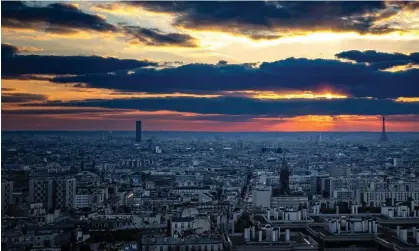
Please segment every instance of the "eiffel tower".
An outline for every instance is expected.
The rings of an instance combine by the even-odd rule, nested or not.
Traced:
[[[381,136],[379,141],[382,142],[388,142],[388,139],[385,127],[385,116],[383,116],[382,119],[382,131]]]

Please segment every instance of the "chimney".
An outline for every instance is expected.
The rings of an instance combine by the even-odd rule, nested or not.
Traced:
[[[407,241],[407,229],[401,229],[400,232],[400,238],[404,240],[405,241]]]
[[[281,232],[281,228],[279,226],[278,228],[278,241],[280,241]]]
[[[233,217],[232,226],[232,235],[236,234],[235,233],[235,220]]]
[[[265,231],[266,235],[266,240],[272,240],[273,232],[273,228],[269,227],[271,228],[266,228],[266,233]]]
[[[250,241],[250,228],[245,228],[244,237],[246,241]]]
[[[388,209],[388,214],[389,218],[393,218],[394,216],[394,210],[395,209],[392,208]]]
[[[290,231],[291,230],[287,229],[285,231],[285,241],[288,241],[286,242],[290,241]]]

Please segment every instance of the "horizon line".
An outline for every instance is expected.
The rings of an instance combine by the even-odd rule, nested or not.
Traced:
[[[380,133],[383,131],[206,131],[202,131],[172,130],[142,130],[142,132],[177,132],[182,133],[180,132],[202,133]],[[57,129],[49,130],[45,130],[39,129],[41,130],[1,130],[1,132],[108,132],[136,132],[136,130],[61,130]],[[419,131],[386,131],[386,133],[419,133]]]

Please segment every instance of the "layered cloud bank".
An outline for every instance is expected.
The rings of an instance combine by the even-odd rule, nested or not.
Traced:
[[[20,120],[34,121],[35,129],[67,127],[65,122],[75,125],[84,120],[91,121],[88,129],[104,126],[108,129],[133,129],[131,121],[138,119],[148,120],[149,129],[177,129],[205,130],[275,130],[379,130],[379,116],[387,114],[396,131],[418,131],[419,103],[419,54],[417,46],[419,42],[419,18],[418,3],[412,2],[261,2],[117,2],[103,3],[3,2],[2,7],[2,34],[5,39],[2,45],[2,106],[4,126],[8,129],[23,129]],[[105,122],[109,120],[126,121],[127,127]]]

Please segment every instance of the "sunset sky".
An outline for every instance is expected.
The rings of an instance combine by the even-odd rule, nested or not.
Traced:
[[[5,2],[1,1],[2,51],[1,55],[2,119],[2,130],[135,130],[135,120],[142,120],[144,130],[199,131],[381,131],[380,117],[386,114],[388,131],[419,131],[419,2],[263,2]]]

